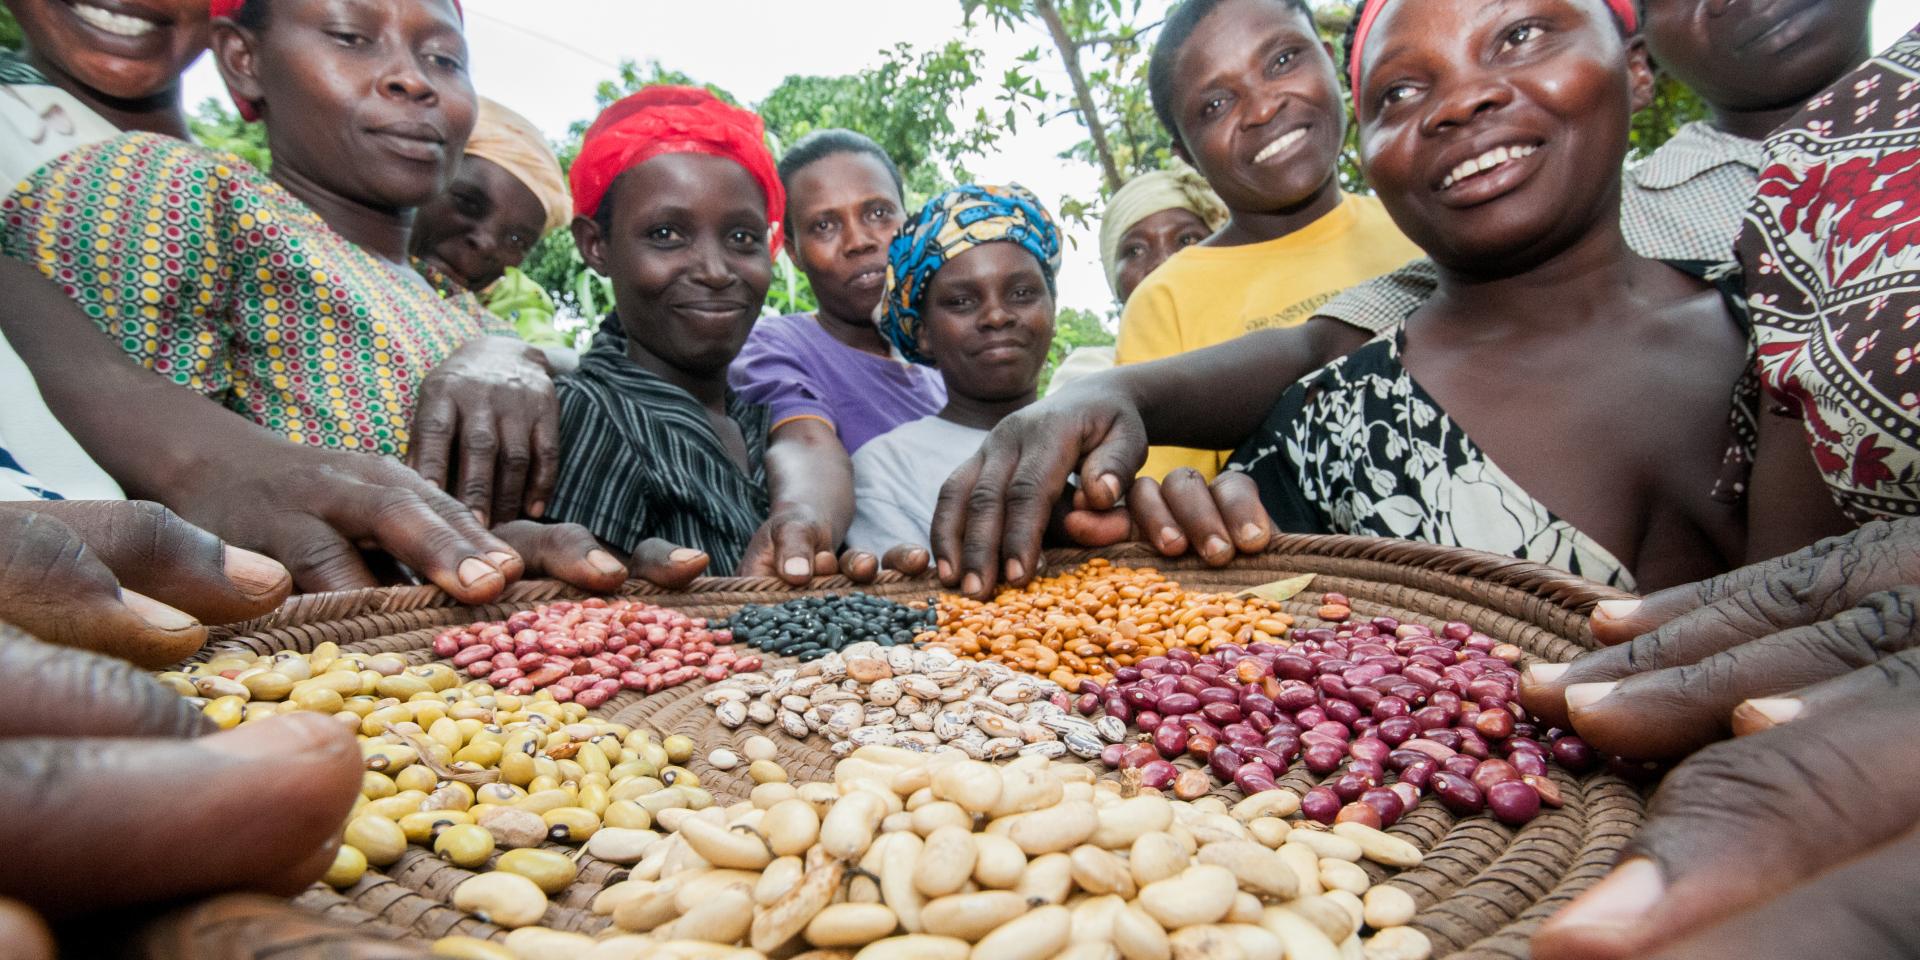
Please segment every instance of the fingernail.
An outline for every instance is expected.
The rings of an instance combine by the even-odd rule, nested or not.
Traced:
[[[277,561],[258,553],[228,545],[223,551],[223,571],[228,580],[241,592],[252,597],[264,596],[280,591],[290,580],[290,572]]]
[[[501,551],[495,551],[486,554],[486,559],[492,563],[497,569],[502,569],[519,561],[518,557],[514,554]]]
[[[1596,605],[1596,614],[1609,619],[1624,619],[1630,617],[1644,604],[1641,599],[1600,600]]]
[[[182,611],[137,592],[122,589],[121,599],[125,606],[150,625],[161,630],[175,632],[193,628],[199,625],[196,619]]]
[[[1532,684],[1545,685],[1555,682],[1570,669],[1570,664],[1542,663],[1529,666],[1526,671],[1527,681]]]
[[[914,564],[919,564],[924,563],[927,557],[927,551],[920,549],[913,549],[907,553],[905,559]]]
[[[1017,582],[1023,579],[1023,575],[1025,570],[1023,563],[1017,558],[1012,558],[1006,561],[1005,569],[1007,579],[1011,582]]]
[[[937,562],[937,568],[938,578],[943,582],[950,582],[951,578],[951,564],[947,561],[943,559]]]
[[[546,503],[543,501],[537,501],[529,507],[527,512],[529,517],[537,519],[543,516],[546,508]]]
[[[1804,702],[1791,698],[1755,698],[1744,701],[1735,708],[1732,719],[1735,733],[1742,736],[1763,731],[1791,722],[1797,718],[1804,708]]]
[[[470,557],[462,562],[457,569],[457,575],[460,582],[463,586],[470,587],[487,578],[504,576],[496,567],[477,557]]]
[[[787,560],[783,566],[783,572],[790,577],[805,577],[811,574],[812,568],[805,558],[795,557]]]
[[[980,576],[976,573],[969,572],[965,577],[962,584],[962,593],[968,596],[974,596],[981,592],[982,588],[982,581]]]
[[[471,511],[476,520],[484,527],[488,526],[488,522],[486,513],[478,509],[473,509]]]
[[[1224,538],[1214,536],[1209,538],[1203,548],[1203,555],[1210,560],[1220,559],[1231,551],[1231,546]]]
[[[1097,481],[1108,494],[1110,502],[1117,502],[1121,495],[1121,485],[1117,477],[1111,474],[1107,474],[1100,477]]]
[[[1160,530],[1159,535],[1160,540],[1163,547],[1170,548],[1181,541],[1182,535],[1180,531],[1174,527],[1170,526],[1165,526]]]
[[[586,557],[588,563],[598,570],[610,574],[626,572],[626,567],[607,551],[596,548],[589,551]]]
[[[1570,712],[1587,708],[1607,696],[1619,686],[1618,682],[1576,683],[1565,690],[1565,701]]]
[[[1636,858],[1621,866],[1549,921],[1549,925],[1556,928],[1579,927],[1632,927],[1642,920],[1664,897],[1665,887],[1659,867],[1649,858]]]
[[[310,750],[316,746],[342,737],[345,729],[329,715],[303,711],[298,711],[244,725],[199,739],[197,745],[210,751],[241,759],[285,758]]]
[[[687,563],[702,558],[705,554],[697,549],[689,548],[679,548],[669,553],[669,560],[675,563]]]
[[[1257,524],[1253,523],[1247,523],[1241,528],[1240,535],[1243,541],[1248,542],[1254,542],[1261,538],[1264,532],[1262,528]]]

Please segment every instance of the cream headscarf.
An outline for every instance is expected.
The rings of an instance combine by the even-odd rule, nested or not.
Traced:
[[[1210,230],[1217,230],[1226,222],[1228,215],[1226,208],[1200,175],[1188,167],[1179,166],[1172,169],[1155,171],[1137,176],[1115,193],[1110,200],[1100,228],[1100,254],[1110,286],[1117,298],[1119,289],[1118,245],[1125,232],[1148,217],[1167,209],[1186,209],[1198,216]]]
[[[545,208],[546,218],[543,234],[568,225],[572,217],[572,201],[558,161],[544,137],[527,119],[492,100],[480,97],[476,122],[465,152],[498,164],[529,188]]]

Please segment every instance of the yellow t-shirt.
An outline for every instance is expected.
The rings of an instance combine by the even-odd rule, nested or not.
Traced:
[[[1147,276],[1125,306],[1117,347],[1118,364],[1146,362],[1223,343],[1259,329],[1296,326],[1310,319],[1321,306],[1350,286],[1392,271],[1423,253],[1398,230],[1377,198],[1348,195],[1333,211],[1294,233],[1263,243],[1229,247],[1195,246],[1181,251]],[[1225,452],[1154,446],[1141,475],[1161,478],[1175,468],[1189,465],[1211,480],[1225,461]]]

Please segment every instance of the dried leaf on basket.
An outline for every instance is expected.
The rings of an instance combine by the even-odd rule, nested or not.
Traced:
[[[1308,588],[1314,580],[1315,574],[1305,574],[1298,576],[1276,581],[1250,588],[1241,592],[1239,596],[1245,598],[1251,597],[1278,603],[1287,601]]]

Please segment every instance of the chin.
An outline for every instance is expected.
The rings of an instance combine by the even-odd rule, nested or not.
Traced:
[[[80,62],[64,65],[74,77],[89,88],[114,99],[125,100],[145,100],[179,88],[179,74],[155,69],[155,64],[143,61],[130,61],[112,57],[93,62],[83,57]]]

